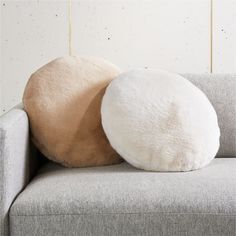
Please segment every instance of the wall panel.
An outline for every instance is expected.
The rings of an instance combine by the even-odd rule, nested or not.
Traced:
[[[214,72],[219,73],[226,73],[224,72],[232,73],[236,73],[236,0],[214,0],[214,44],[213,42],[214,48]]]
[[[209,72],[209,1],[203,0],[156,0],[148,1],[126,0],[107,1],[103,0],[89,1],[82,1],[74,2],[73,7],[73,19],[75,27],[75,45],[76,51],[80,54],[88,54],[102,56],[112,61],[125,69],[136,67],[161,68],[173,71],[182,72]]]
[[[124,70],[137,67],[146,68],[161,68],[176,72],[208,73],[210,69],[210,0],[86,0],[73,0],[72,6],[73,22],[73,52],[82,55],[91,55],[103,57],[118,65]],[[9,0],[3,1],[1,3],[1,67],[0,90],[0,115],[21,101],[22,94],[26,83],[31,73],[44,64],[56,57],[68,54],[68,0],[21,0],[15,1]],[[213,53],[214,72],[236,72],[236,15],[236,0],[214,0]]]

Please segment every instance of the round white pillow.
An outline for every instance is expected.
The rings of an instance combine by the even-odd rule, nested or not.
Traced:
[[[138,168],[154,171],[188,171],[198,169],[208,164],[215,156],[218,150],[220,133],[215,110],[203,92],[186,79],[177,74],[167,72],[158,70],[134,70],[122,74],[110,83],[106,90],[102,103],[101,111],[103,128],[113,148],[128,162]]]

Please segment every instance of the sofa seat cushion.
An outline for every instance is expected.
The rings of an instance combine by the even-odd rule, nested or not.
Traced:
[[[10,225],[11,235],[114,235],[230,235],[234,235],[235,231],[236,199],[236,158],[218,158],[213,160],[211,164],[203,169],[191,172],[184,172],[162,173],[139,170],[125,163],[112,166],[72,169],[67,168],[51,163],[43,167],[38,174],[26,188],[17,198],[11,207],[10,216]]]

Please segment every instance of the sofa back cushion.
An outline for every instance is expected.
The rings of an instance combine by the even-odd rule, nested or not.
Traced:
[[[220,143],[220,147],[217,156],[231,156],[236,157],[236,74],[181,74],[188,79],[203,91],[209,99],[216,111],[218,117],[218,121],[221,132]]]

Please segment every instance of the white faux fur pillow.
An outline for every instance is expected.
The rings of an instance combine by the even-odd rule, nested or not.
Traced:
[[[179,75],[163,71],[155,70],[135,70],[120,75],[117,79],[113,80],[108,87],[103,98],[101,111],[102,115],[102,124],[106,134],[113,148],[128,162],[136,167],[147,170],[158,171],[188,171],[197,169],[206,166],[215,156],[219,147],[219,139],[220,133],[218,125],[216,112],[204,93],[183,77]]]

